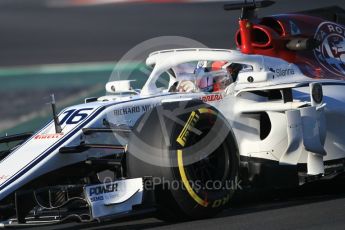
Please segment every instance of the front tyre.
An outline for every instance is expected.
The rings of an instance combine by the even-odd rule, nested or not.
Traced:
[[[191,101],[187,102],[176,102],[160,105],[145,114],[136,124],[129,140],[127,159],[128,177],[135,177],[152,176],[156,186],[156,196],[161,212],[173,219],[194,219],[212,216],[228,206],[235,190],[239,164],[237,145],[231,129],[225,118],[214,108],[199,101]]]

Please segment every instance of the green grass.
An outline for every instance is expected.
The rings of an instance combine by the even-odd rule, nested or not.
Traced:
[[[9,134],[9,135],[18,133],[31,132],[37,131],[41,128],[51,120],[52,120],[52,113],[49,113],[44,115],[40,115],[28,121],[21,123],[16,126],[6,130],[0,132],[0,137]],[[67,106],[75,104],[79,104],[84,103],[84,98],[79,98],[77,96],[73,102],[68,104]],[[94,93],[89,95],[89,97],[96,97],[102,95],[103,92],[104,94],[104,90],[103,89],[96,92]],[[63,109],[63,107],[59,106],[58,109],[59,111]]]
[[[113,72],[114,64],[110,63],[93,63],[89,64],[51,65],[46,66],[32,67],[8,68],[0,68],[0,91],[3,95],[10,91],[13,92],[18,92],[18,97],[20,97],[20,90],[27,90],[38,91],[47,89],[64,90],[69,88],[90,89],[98,85],[104,85],[110,80],[120,80],[118,79],[110,78]],[[147,78],[147,74],[142,70],[143,65],[139,63],[131,63],[122,65],[116,70],[116,75],[123,79],[136,80],[133,84],[133,88],[141,88]],[[29,131],[33,131],[37,130],[45,124],[51,119],[51,114],[49,113],[34,118],[34,119],[21,123],[16,126],[6,130],[0,130],[0,136],[6,135],[6,133],[11,134]],[[84,102],[84,98],[80,98],[76,95],[66,106],[82,103]],[[96,92],[90,93],[87,97],[101,96],[105,94],[105,88],[101,88]],[[12,106],[9,102],[7,106]],[[33,111],[26,111],[29,113]],[[64,109],[60,107],[59,109]]]

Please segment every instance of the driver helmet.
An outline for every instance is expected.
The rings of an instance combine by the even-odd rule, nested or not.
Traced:
[[[226,67],[230,64],[226,61],[214,61],[211,66],[211,70],[212,70],[214,76],[213,81],[213,91],[216,92],[224,90],[227,86],[231,84],[231,82],[232,82],[228,73],[227,72]]]
[[[207,65],[207,61],[199,61],[195,70],[194,69],[194,73],[196,77],[196,83],[198,87],[201,92],[212,92],[213,90],[213,79],[210,73],[209,69]]]
[[[210,67],[209,68],[206,61],[201,61],[203,62],[199,62],[197,67],[195,71],[195,73],[197,77],[197,86],[199,87],[200,91],[207,92],[216,92],[224,90],[226,87],[232,83],[232,79],[228,72],[226,68],[230,64],[226,61],[216,61],[212,62]]]

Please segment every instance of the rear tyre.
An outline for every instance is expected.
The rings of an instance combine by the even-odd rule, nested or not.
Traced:
[[[239,161],[236,141],[229,125],[225,118],[213,107],[198,101],[191,101],[187,103],[177,102],[164,104],[156,107],[143,116],[136,124],[129,140],[127,159],[127,171],[129,177],[135,177],[152,176],[155,187],[156,199],[160,209],[160,214],[164,214],[173,220],[206,218],[214,215],[229,205],[234,192],[238,173]]]

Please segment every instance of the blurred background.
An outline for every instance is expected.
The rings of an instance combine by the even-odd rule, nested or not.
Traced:
[[[185,0],[141,0],[137,1],[129,0],[0,0],[0,136],[27,131],[34,131],[50,119],[49,95],[55,94],[60,109],[69,105],[83,102],[84,97],[100,96],[105,94],[104,85],[108,80],[116,62],[130,49],[139,43],[158,36],[184,36],[198,41],[211,48],[234,48],[234,34],[237,28],[238,11],[230,12],[223,11],[223,4],[229,1]],[[259,15],[277,14],[287,12],[292,12],[335,5],[345,7],[345,1],[341,0],[279,0],[272,7],[260,10]]]

